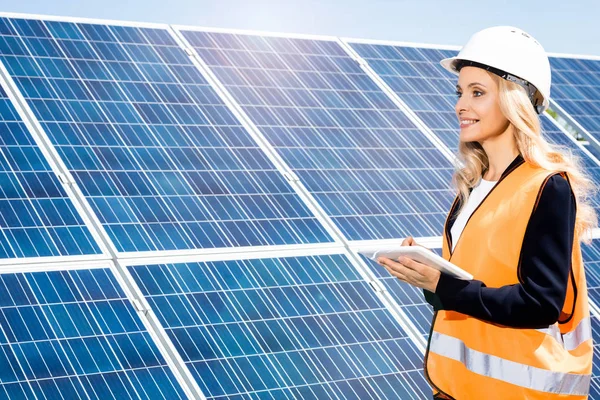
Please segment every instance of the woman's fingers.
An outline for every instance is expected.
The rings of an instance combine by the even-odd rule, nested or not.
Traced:
[[[419,267],[415,266],[416,262],[410,259],[402,258],[403,262],[397,262],[393,260],[385,258],[383,258],[382,263],[390,272],[402,275],[404,278],[403,280],[410,282],[417,282],[422,275],[414,269]],[[407,264],[412,264],[409,266],[404,264],[405,260]]]
[[[434,292],[440,277],[440,272],[426,265],[404,257],[400,257],[398,262],[385,257],[380,257],[377,261],[392,275],[405,282],[415,286],[429,290]]]
[[[407,277],[399,271],[390,267],[386,265],[383,265],[390,274],[391,275],[403,281],[408,283]]]
[[[405,238],[402,243],[401,246],[411,246],[416,245],[416,243],[413,237],[409,236],[410,237]]]

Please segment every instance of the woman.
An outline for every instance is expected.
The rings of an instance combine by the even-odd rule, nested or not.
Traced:
[[[591,185],[574,161],[551,147],[542,136],[538,114],[547,108],[550,89],[550,65],[543,48],[528,34],[512,27],[493,27],[476,33],[455,57],[441,61],[444,67],[458,75],[456,113],[460,122],[459,165],[453,178],[458,194],[447,219],[443,244],[443,257],[474,275],[474,280],[466,281],[450,277],[426,265],[404,258],[378,260],[391,274],[408,283],[423,289],[435,312],[425,360],[425,372],[434,392],[434,398],[451,399],[584,399],[589,391],[593,350],[585,279],[580,248],[580,238],[595,225],[595,212],[588,202]],[[402,245],[417,245],[411,237]]]

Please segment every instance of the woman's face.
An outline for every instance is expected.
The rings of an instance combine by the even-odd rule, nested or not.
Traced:
[[[483,145],[485,141],[495,138],[507,131],[510,124],[508,120],[503,114],[500,107],[497,83],[488,72],[480,68],[465,65],[460,71],[457,87],[457,93],[458,97],[455,109],[460,125],[460,142],[478,142]]]

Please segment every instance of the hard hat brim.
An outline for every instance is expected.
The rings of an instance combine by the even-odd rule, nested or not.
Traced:
[[[440,61],[440,63],[443,68],[456,75],[459,75],[459,71],[456,70],[456,65],[459,59],[456,57],[450,57],[452,58],[447,58]]]

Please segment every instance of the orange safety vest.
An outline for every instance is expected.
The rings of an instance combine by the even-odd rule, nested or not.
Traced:
[[[425,359],[425,374],[436,393],[457,399],[586,399],[588,394],[591,378],[593,347],[585,277],[579,240],[575,236],[572,253],[571,279],[559,322],[544,329],[529,329],[513,328],[480,320],[455,311],[437,311],[434,316]],[[454,252],[450,254],[448,237],[444,236],[443,257],[472,274],[478,280],[493,288],[519,283],[520,255],[526,228],[546,181],[556,173],[532,166],[525,162],[501,179],[472,215],[461,235]]]

